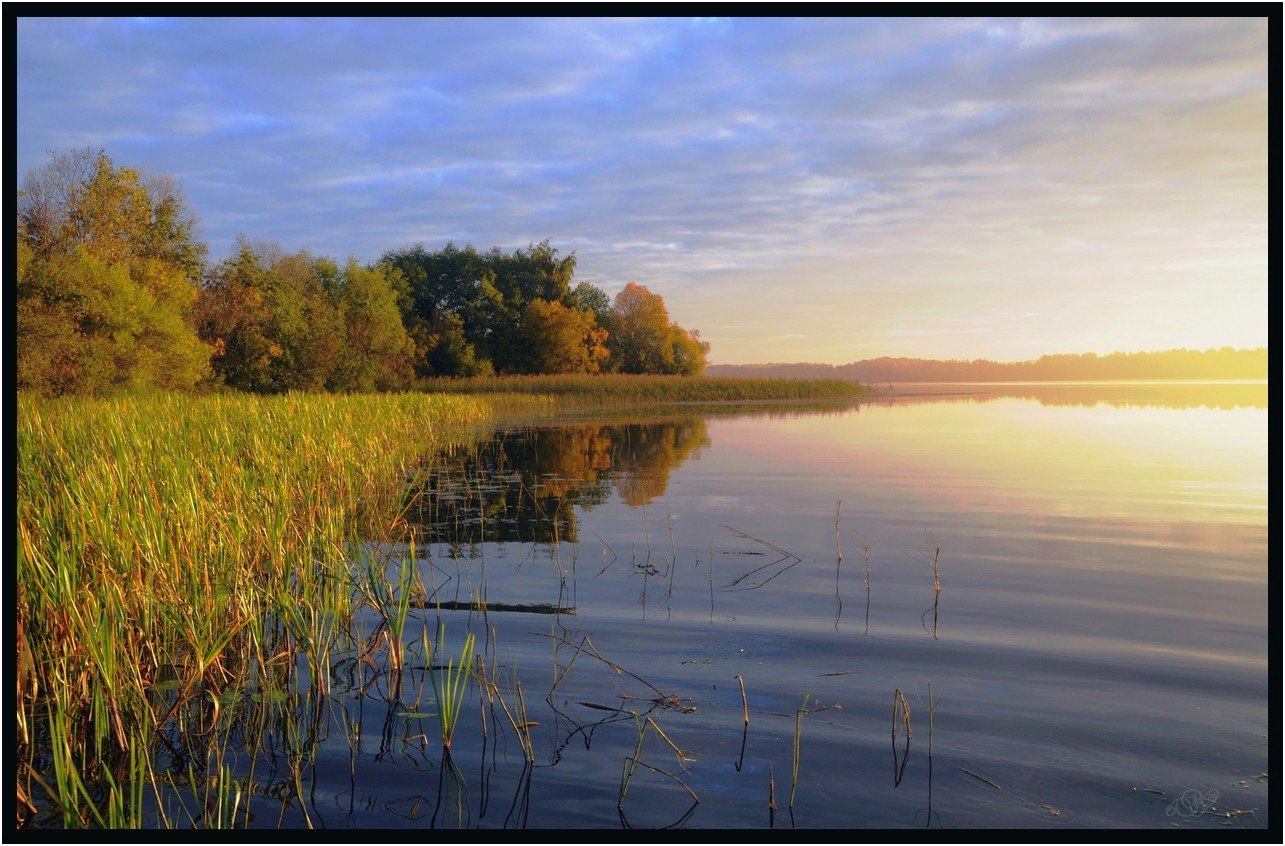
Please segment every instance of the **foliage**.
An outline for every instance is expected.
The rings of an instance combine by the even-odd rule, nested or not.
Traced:
[[[609,342],[615,369],[625,374],[665,373],[672,372],[674,353],[669,315],[662,298],[646,288],[630,282],[614,299],[609,328]]]
[[[405,322],[416,346],[411,360],[416,374],[422,377],[500,374],[625,372],[636,373],[699,375],[705,366],[710,344],[670,321],[662,298],[631,282],[613,301],[601,289],[584,281],[572,286],[576,254],[561,258],[547,240],[509,254],[495,248],[486,253],[449,243],[439,251],[429,253],[422,244],[383,255],[382,263],[398,269],[405,282],[405,293],[400,301]]]
[[[524,370],[534,373],[597,373],[609,355],[605,343],[608,332],[600,327],[591,311],[565,306],[560,302],[536,298],[528,305],[521,327],[521,332],[526,359]]]
[[[275,245],[254,245],[240,238],[236,255],[217,266],[199,296],[196,321],[200,336],[213,346],[213,369],[225,385],[256,393],[278,393],[293,390],[359,392],[395,390],[404,387],[413,376],[409,362],[414,346],[403,325],[397,304],[400,282],[395,270],[386,267],[364,268],[351,258],[341,271],[330,258],[315,259],[305,252],[286,255]]]
[[[490,359],[479,358],[475,346],[466,339],[461,318],[455,314],[442,314],[432,325],[421,323],[412,330],[412,337],[416,350],[413,354],[417,375],[449,374],[464,377],[482,377],[495,375]]]
[[[601,289],[588,282],[579,282],[571,292],[571,299],[576,307],[592,312],[599,325],[605,328],[609,324],[612,302],[610,297]]]
[[[381,263],[397,269],[405,281],[405,293],[401,300],[403,319],[416,341],[416,356],[412,362],[418,375],[475,375],[490,370],[503,373],[530,372],[533,360],[525,346],[524,322],[532,303],[538,300],[578,309],[570,288],[576,260],[574,253],[562,259],[548,241],[506,254],[497,247],[483,254],[471,246],[460,248],[451,243],[430,254],[422,245],[384,254]],[[435,338],[446,342],[449,355],[433,356]],[[466,370],[446,369],[458,364]]]
[[[347,341],[345,351],[328,386],[336,390],[365,392],[394,390],[405,386],[412,375],[410,358],[414,345],[405,331],[397,304],[394,283],[396,270],[383,266],[364,268],[350,258],[339,284],[337,302],[343,317]]]
[[[182,390],[219,385],[258,394],[304,391],[368,392],[402,390],[419,378],[611,372],[696,375],[703,373],[710,345],[669,320],[662,298],[632,283],[612,302],[604,291],[585,281],[572,286],[577,255],[562,256],[547,240],[507,253],[496,247],[487,252],[451,244],[431,253],[421,245],[387,253],[372,267],[315,256],[239,237],[233,254],[207,270],[205,246],[195,239],[195,223],[173,178],[114,166],[107,154],[86,149],[55,155],[43,169],[30,173],[18,197],[17,270],[18,388],[38,394],[100,394],[154,388]]]
[[[698,376],[703,374],[707,365],[707,357],[710,350],[710,343],[702,340],[698,330],[685,330],[676,323],[671,326],[670,335],[672,358],[668,372],[684,376]]]
[[[18,196],[17,235],[17,352],[18,388],[42,394],[100,394],[139,388],[183,389],[192,387],[208,373],[210,349],[198,340],[189,323],[196,291],[192,284],[203,265],[205,248],[192,237],[194,223],[172,183],[164,179],[147,182],[137,170],[115,167],[109,156],[86,149],[55,156],[43,169],[29,173]]]

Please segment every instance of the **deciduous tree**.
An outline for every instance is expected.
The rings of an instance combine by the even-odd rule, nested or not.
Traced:
[[[382,265],[366,268],[350,257],[343,272],[339,290],[339,302],[346,331],[346,346],[330,384],[335,390],[364,392],[403,389],[412,376],[411,357],[414,346],[407,334],[398,308],[394,268]]]
[[[17,295],[18,387],[43,393],[104,393],[122,389],[194,387],[208,372],[210,349],[198,340],[190,322],[206,248],[193,237],[194,222],[171,179],[155,179],[149,183],[137,170],[116,167],[106,154],[85,149],[55,155],[47,166],[28,174],[18,197],[17,234]]]
[[[531,373],[597,373],[610,354],[605,345],[607,331],[599,327],[592,312],[537,298],[528,305],[521,329],[527,358],[526,367]]]
[[[627,374],[664,373],[669,371],[673,361],[673,351],[669,315],[662,298],[645,287],[631,282],[615,296],[610,320],[608,344],[611,351],[614,369]]]

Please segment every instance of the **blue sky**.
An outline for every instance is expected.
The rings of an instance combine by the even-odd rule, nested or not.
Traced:
[[[19,18],[17,29],[17,182],[59,150],[102,147],[118,165],[173,174],[183,187],[214,261],[227,258],[238,235],[362,263],[415,243],[513,249],[546,240],[578,260],[576,277],[614,294],[632,280],[663,296],[673,319],[712,342],[712,363],[845,362],[881,356],[1023,360],[1047,353],[1266,345],[1268,308],[1268,22],[1266,18],[862,19]]]

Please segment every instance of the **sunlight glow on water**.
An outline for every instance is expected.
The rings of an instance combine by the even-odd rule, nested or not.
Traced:
[[[884,488],[909,499],[923,501],[948,500],[960,509],[1177,520],[1222,521],[1261,525],[1266,507],[1268,475],[1265,454],[1267,418],[1265,409],[1203,409],[1046,407],[1029,400],[1003,399],[986,403],[869,405],[852,417],[818,417],[772,424],[766,438],[758,435],[751,421],[722,421],[714,436],[720,446],[736,442],[738,432],[746,432],[743,446],[760,466],[807,466],[820,474],[849,473],[854,481]]]
[[[574,615],[413,611],[409,628],[460,637],[472,625],[497,669],[521,677],[537,750],[534,770],[466,725],[453,751],[465,775],[449,777],[428,751],[406,752],[426,721],[391,716],[378,743],[336,744],[330,764],[343,786],[355,769],[370,816],[349,809],[342,819],[381,824],[378,808],[398,809],[413,826],[427,807],[458,812],[458,825],[509,826],[457,797],[444,805],[420,781],[476,796],[473,774],[520,809],[527,827],[591,827],[638,826],[765,827],[766,773],[775,773],[778,803],[789,789],[796,712],[805,701],[820,709],[806,718],[797,819],[800,828],[943,826],[1040,828],[1221,826],[1228,817],[1167,814],[1184,792],[1220,790],[1238,828],[1267,826],[1268,642],[1267,410],[1238,388],[1234,400],[1200,401],[1200,392],[1130,385],[1146,401],[1094,401],[1096,386],[1060,386],[1048,397],[1025,385],[1022,394],[883,400],[852,409],[806,412],[781,407],[740,416],[673,409],[655,419],[520,427],[499,433],[496,444],[421,475],[424,497],[409,518],[441,531],[419,566],[439,599],[574,606]],[[628,709],[652,708],[660,690],[683,706],[649,711],[673,742],[647,747],[646,760],[674,776],[641,775],[622,811],[617,806],[622,761],[636,753],[638,724]],[[915,717],[915,743],[900,763],[889,749],[889,709],[894,690],[905,692]],[[927,756],[925,704],[930,681],[936,698],[934,756]],[[939,559],[940,593],[930,564]]]

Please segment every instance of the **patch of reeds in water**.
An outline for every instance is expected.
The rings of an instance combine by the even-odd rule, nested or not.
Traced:
[[[376,396],[150,396],[106,400],[17,398],[18,565],[15,603],[19,656],[17,787],[20,816],[55,817],[64,827],[142,825],[139,789],[165,768],[157,757],[201,761],[223,691],[248,678],[266,680],[310,669],[311,679],[286,681],[325,689],[330,647],[346,633],[353,609],[350,566],[356,537],[393,537],[405,494],[402,468],[492,417],[494,403],[522,400],[409,394]]]

